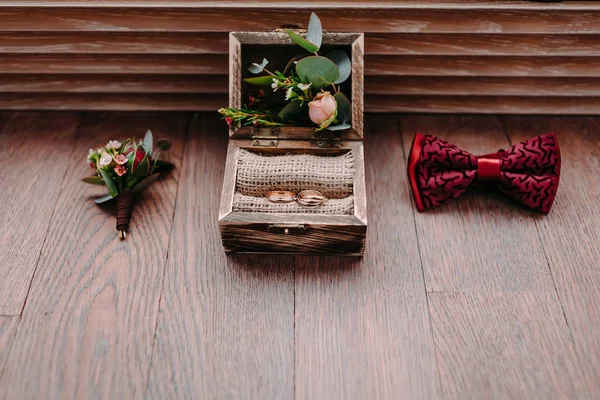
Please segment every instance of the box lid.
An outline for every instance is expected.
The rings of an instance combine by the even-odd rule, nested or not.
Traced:
[[[230,138],[241,138],[276,137],[280,139],[312,139],[316,137],[335,137],[344,140],[362,140],[363,136],[364,89],[364,35],[360,33],[331,33],[323,32],[322,48],[326,46],[348,46],[351,55],[352,69],[347,87],[350,92],[350,100],[352,111],[351,128],[334,132],[326,130],[316,133],[314,127],[306,126],[258,127],[245,126],[237,128],[232,127],[229,132]],[[300,49],[289,37],[287,33],[278,31],[274,32],[231,32],[229,42],[229,107],[238,108],[244,104],[244,84],[243,79],[252,75],[247,71],[246,59],[244,50],[252,48],[255,50],[265,45],[265,53],[272,53],[272,57],[277,58],[277,53],[281,53],[282,46],[293,46]],[[255,54],[253,58],[262,58]],[[301,54],[302,50],[295,52]]]

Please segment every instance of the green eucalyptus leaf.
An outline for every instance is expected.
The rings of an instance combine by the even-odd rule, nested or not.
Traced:
[[[266,58],[263,58],[262,62],[260,64],[256,63],[252,63],[251,67],[248,68],[249,71],[254,74],[258,74],[261,73],[269,62],[268,61]]]
[[[99,176],[91,176],[89,177],[88,177],[81,179],[82,182],[95,185],[104,185],[104,183],[103,179]]]
[[[266,75],[264,76],[248,78],[244,79],[245,82],[255,85],[262,85],[266,86],[267,85],[271,85],[273,82],[274,77],[270,75]]]
[[[337,66],[339,70],[340,77],[333,83],[340,84],[346,81],[349,77],[351,73],[352,68],[351,61],[348,55],[345,51],[339,49],[335,49],[328,54],[327,58],[334,62]]]
[[[307,110],[308,108],[307,103],[303,104],[301,100],[294,100],[289,103],[279,112],[278,116],[284,121],[294,119],[307,114]]]
[[[95,199],[95,203],[97,204],[101,204],[109,201],[114,199],[114,197],[112,195],[108,194],[99,198]]]
[[[291,30],[285,31],[294,42],[302,47],[306,50],[312,53],[314,53],[318,51],[319,50],[319,46],[317,46]]]
[[[322,43],[322,26],[321,22],[319,18],[315,13],[311,13],[311,18],[310,16],[309,24],[307,29],[306,40],[313,44],[317,47],[317,52],[320,48]]]
[[[105,184],[106,184],[108,191],[109,189],[109,194],[113,197],[117,196],[118,192],[118,191],[117,187],[115,183],[107,172],[101,169],[99,171]]]
[[[152,132],[148,129],[144,138],[143,143],[143,147],[145,151],[151,155],[152,155],[153,145],[153,137]]]
[[[171,142],[169,140],[165,139],[161,139],[157,141],[157,146],[161,151],[165,151],[169,150],[171,146]]]
[[[347,123],[342,123],[340,124],[334,125],[327,127],[328,130],[333,131],[337,131],[341,130],[350,129],[351,127],[351,125]]]
[[[325,57],[317,56],[310,56],[299,61],[296,65],[296,70],[300,80],[304,83],[312,83],[312,88],[317,91],[332,84],[339,79],[340,75],[338,68],[334,62]]]
[[[351,104],[347,97],[341,92],[337,92],[334,96],[337,104],[337,114],[338,112],[337,119],[342,123],[350,123],[352,118],[352,109]]]
[[[151,175],[142,180],[133,187],[132,192],[135,194],[141,193],[144,190],[159,177],[160,173],[155,173]]]

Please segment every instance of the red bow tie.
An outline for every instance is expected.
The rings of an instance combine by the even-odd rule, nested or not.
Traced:
[[[549,213],[555,197],[560,177],[560,151],[555,135],[550,133],[520,143],[508,150],[482,156],[475,156],[435,136],[417,134],[413,142],[408,163],[408,173],[411,186],[418,210],[423,211],[457,197],[476,182],[494,182],[500,190],[527,206],[545,213]]]

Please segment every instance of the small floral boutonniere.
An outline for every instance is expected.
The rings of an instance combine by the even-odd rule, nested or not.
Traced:
[[[132,138],[122,142],[111,140],[104,147],[89,150],[88,160],[89,164],[95,171],[94,175],[81,180],[86,183],[97,185],[105,185],[110,193],[95,200],[97,204],[104,203],[116,199],[117,205],[117,228],[121,240],[125,239],[128,230],[135,197],[157,179],[161,173],[169,171],[174,167],[173,163],[158,159],[159,150],[165,151],[170,148],[170,142],[166,140],[159,140],[156,144],[158,149],[153,151],[153,134],[148,130],[143,140],[139,142]]]

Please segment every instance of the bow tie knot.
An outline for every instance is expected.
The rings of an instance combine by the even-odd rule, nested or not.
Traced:
[[[553,203],[560,178],[560,152],[555,135],[551,133],[531,139],[516,145],[507,151],[479,156],[475,156],[435,136],[417,134],[412,144],[408,165],[408,175],[418,211],[423,211],[459,196],[476,181],[493,182],[502,191],[527,206],[545,213],[549,212]]]

